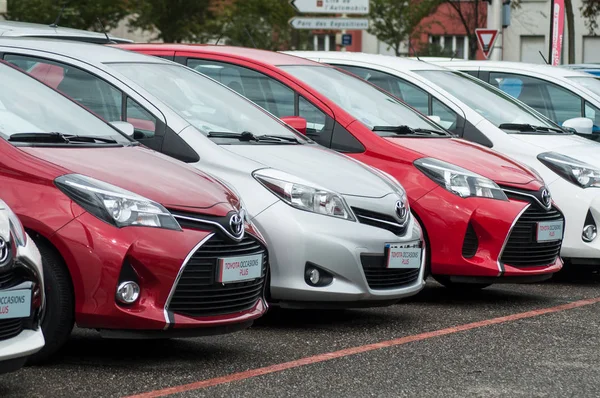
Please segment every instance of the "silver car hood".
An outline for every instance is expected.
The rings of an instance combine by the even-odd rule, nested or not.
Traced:
[[[516,134],[512,136],[522,141],[536,146],[540,149],[540,153],[550,151],[562,154],[598,167],[600,167],[600,158],[597,157],[600,150],[600,143],[575,135],[538,135]]]
[[[281,170],[317,184],[323,187],[345,195],[380,198],[392,192],[387,182],[360,163],[343,155],[316,145],[230,145],[221,147],[246,158],[259,162],[265,166]]]

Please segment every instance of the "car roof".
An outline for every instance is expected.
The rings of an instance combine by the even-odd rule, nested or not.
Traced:
[[[419,61],[403,57],[353,52],[325,51],[291,51],[284,53],[302,57],[319,58],[324,60],[327,59],[352,60],[367,63],[383,66],[391,69],[410,70],[447,70],[440,66],[423,61]]]
[[[57,40],[53,39],[9,38],[0,37],[0,46],[17,48],[40,51],[70,57],[76,59],[80,59],[85,62],[101,64],[106,63],[133,62],[156,63],[171,63],[163,59],[123,50],[109,46],[76,41]]]
[[[279,66],[280,65],[307,65],[319,64],[306,59],[282,53],[264,50],[249,48],[232,46],[201,44],[170,44],[154,43],[152,44],[131,44],[119,46],[121,48],[125,48],[142,50],[165,50],[194,52],[206,54],[218,54],[227,55],[265,65]]]
[[[446,62],[434,62],[438,65],[452,68],[469,67],[480,67],[503,68],[507,68],[544,74],[548,76],[558,77],[562,78],[567,77],[589,77],[589,75],[575,70],[543,64],[539,64],[505,61],[448,61]]]
[[[102,33],[57,26],[56,27],[40,24],[15,21],[0,21],[0,37],[54,37],[63,39],[68,39],[100,43],[106,41],[106,35]],[[130,40],[116,37],[109,35],[109,37],[113,42],[128,43],[132,41]]]

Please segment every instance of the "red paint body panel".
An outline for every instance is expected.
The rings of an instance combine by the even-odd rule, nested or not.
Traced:
[[[458,139],[442,138],[382,138],[319,92],[278,67],[280,65],[310,65],[322,67],[331,67],[290,55],[259,50],[224,46],[152,44],[131,44],[118,47],[148,54],[158,50],[174,50],[176,56],[226,62],[249,68],[269,76],[294,90],[349,131],[367,149],[362,153],[348,155],[395,176],[406,189],[413,211],[418,217],[428,236],[431,253],[431,270],[433,274],[465,276],[502,276],[498,260],[512,224],[527,203],[516,200],[503,201],[483,198],[461,198],[440,187],[413,165],[414,160],[424,157],[431,157],[443,160],[485,176],[500,184],[534,191],[538,190],[545,184],[520,164],[490,149]],[[503,275],[512,276],[554,273],[563,266],[559,257],[553,265],[537,268],[518,268],[505,265]],[[476,255],[468,260],[462,256],[462,246],[469,222],[473,225],[480,242]]]

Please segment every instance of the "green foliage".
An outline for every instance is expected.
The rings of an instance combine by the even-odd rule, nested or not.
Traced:
[[[387,44],[394,49],[396,55],[400,55],[400,48],[402,43],[407,41],[415,32],[421,21],[426,17],[432,14],[437,8],[441,1],[439,0],[371,0],[370,9],[370,16],[371,20],[369,29],[369,33],[373,34],[381,41]]]
[[[159,30],[155,39],[159,39],[165,42],[202,42],[213,33],[214,28],[213,21],[214,17],[210,8],[211,0],[129,0],[130,8],[133,15],[130,21],[131,27],[147,30]]]
[[[600,0],[582,0],[582,5],[580,8],[582,15],[586,21],[586,25],[589,30],[590,34],[594,34],[596,29],[598,29],[598,17],[600,14]]]
[[[451,49],[442,47],[436,43],[428,43],[425,45],[421,45],[418,51],[418,55],[422,57],[447,57],[452,58],[454,55]]]
[[[66,5],[58,26],[89,30],[102,31],[97,21],[98,17],[107,29],[115,27],[120,20],[128,14],[128,0],[71,0],[67,1],[53,0],[8,0],[6,18],[10,20],[48,24],[53,23],[58,15],[63,4],[67,4]]]
[[[285,0],[237,0],[234,4],[226,9],[219,19],[221,24],[223,39],[227,44],[239,46],[252,47],[274,51],[295,48],[302,48],[310,32],[292,29],[288,20],[296,15],[295,10]]]

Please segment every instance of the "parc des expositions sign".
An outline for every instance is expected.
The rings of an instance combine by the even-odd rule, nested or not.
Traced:
[[[343,14],[364,15],[369,13],[369,0],[290,0],[290,4],[300,13],[315,14]],[[366,18],[348,18],[344,17],[334,18],[312,17],[293,17],[289,22],[294,29],[322,30],[364,30],[369,28],[369,20]]]

